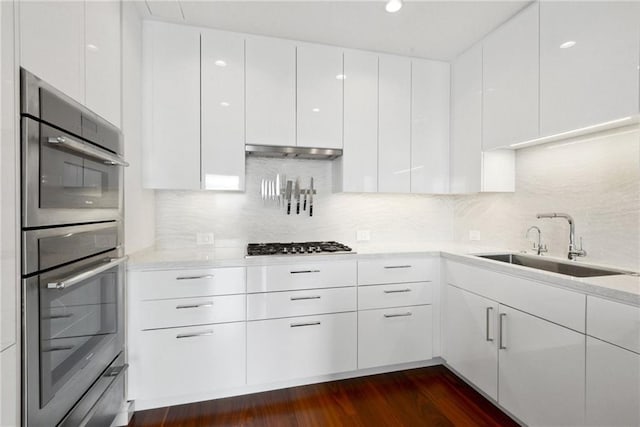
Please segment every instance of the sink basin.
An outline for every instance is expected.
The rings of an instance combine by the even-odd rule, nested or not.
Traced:
[[[536,269],[577,277],[592,277],[629,274],[627,272],[607,269],[597,268],[566,262],[560,262],[546,259],[536,256],[530,256],[514,254],[495,254],[491,255],[477,255],[478,257]]]

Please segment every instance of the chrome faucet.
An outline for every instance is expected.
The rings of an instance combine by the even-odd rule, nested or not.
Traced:
[[[580,247],[578,248],[575,241],[575,226],[573,218],[569,215],[564,213],[542,213],[537,215],[537,219],[546,218],[563,218],[567,220],[570,228],[569,233],[569,242],[568,259],[572,260],[576,260],[577,257],[583,257],[587,255],[587,253],[582,247],[582,237],[580,240]]]
[[[533,248],[538,250],[537,251],[537,255],[542,255],[542,253],[544,253],[548,251],[547,246],[541,244],[541,231],[539,227],[535,226],[531,226],[527,231],[525,235],[526,239],[527,238],[529,237],[529,233],[533,230],[537,231],[538,235],[538,237],[537,246],[535,242],[533,244]]]

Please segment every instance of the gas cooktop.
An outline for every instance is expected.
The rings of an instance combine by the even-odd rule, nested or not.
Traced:
[[[297,255],[320,254],[337,254],[354,253],[351,248],[343,244],[333,241],[327,241],[323,242],[307,242],[275,243],[249,243],[247,247],[247,257],[255,256],[278,255]]]

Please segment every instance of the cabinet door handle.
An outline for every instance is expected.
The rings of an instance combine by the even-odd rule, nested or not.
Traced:
[[[176,309],[190,309],[194,308],[211,307],[215,304],[212,300],[207,302],[198,304],[192,304],[180,305],[176,306]]]
[[[505,313],[500,313],[500,321],[499,325],[500,329],[499,334],[499,349],[504,350],[508,348],[504,345],[504,324],[503,319],[508,315]]]
[[[214,275],[212,274],[206,274],[208,275],[189,276],[180,276],[175,279],[178,280],[187,280],[206,279],[210,279],[214,278]]]
[[[319,321],[315,321],[313,322],[295,323],[290,324],[290,327],[295,328],[295,327],[299,327],[314,326],[321,325],[321,322]]]
[[[293,297],[293,296],[289,298],[291,301],[306,300],[310,300],[319,299],[322,297],[320,296],[307,296]]]
[[[388,314],[384,314],[384,317],[387,318],[404,317],[408,316],[412,316],[412,313],[410,312],[406,312],[404,313]]]
[[[386,290],[382,291],[386,294],[397,293],[402,293],[411,292],[411,289],[407,288],[403,289],[397,290]]]
[[[411,265],[393,265],[391,266],[384,266],[385,269],[401,269],[410,268],[413,266]]]
[[[321,271],[319,270],[299,270],[295,271],[290,271],[290,274],[305,274],[314,273],[318,273]]]
[[[177,340],[178,339],[189,338],[213,335],[214,331],[212,330],[202,331],[204,332],[192,333],[180,334],[176,335]]]
[[[490,318],[493,307],[487,307],[486,310],[486,341],[490,342],[494,342],[494,338],[490,336]]]

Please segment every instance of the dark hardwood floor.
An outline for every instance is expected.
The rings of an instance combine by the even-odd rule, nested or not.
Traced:
[[[515,422],[443,366],[430,367],[298,387],[197,403],[137,412],[132,419],[129,427],[156,426],[360,426],[364,427],[387,426],[518,426]]]

